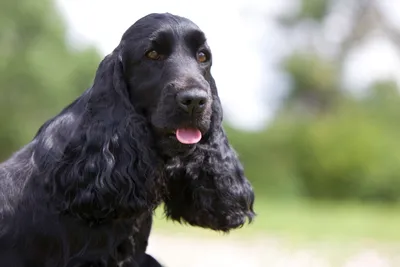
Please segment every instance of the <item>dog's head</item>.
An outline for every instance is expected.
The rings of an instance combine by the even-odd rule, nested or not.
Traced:
[[[120,59],[123,65],[124,73],[128,86],[129,97],[137,112],[147,117],[162,154],[172,156],[179,153],[192,151],[198,143],[204,141],[204,137],[210,129],[212,115],[213,111],[212,106],[215,98],[216,90],[212,90],[212,77],[210,71],[212,60],[211,50],[207,44],[205,34],[192,22],[185,18],[173,15],[168,14],[150,14],[140,19],[126,31],[122,38],[120,46]]]

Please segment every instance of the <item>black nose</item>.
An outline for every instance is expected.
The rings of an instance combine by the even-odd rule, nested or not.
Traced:
[[[194,113],[195,112],[202,112],[204,109],[206,105],[207,101],[207,94],[205,91],[197,89],[191,89],[189,90],[184,90],[178,93],[176,97],[176,100],[179,106],[184,110],[190,114]]]

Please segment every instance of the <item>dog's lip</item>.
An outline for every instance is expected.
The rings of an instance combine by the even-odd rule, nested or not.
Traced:
[[[169,131],[166,133],[167,137],[172,138],[176,138],[176,131]]]

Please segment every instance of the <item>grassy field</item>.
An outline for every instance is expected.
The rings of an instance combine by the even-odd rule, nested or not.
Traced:
[[[267,199],[258,199],[255,209],[258,215],[252,225],[245,225],[242,229],[232,232],[226,236],[211,231],[183,225],[165,220],[161,209],[157,211],[153,232],[150,239],[149,252],[157,257],[168,266],[184,267],[213,266],[283,267],[400,267],[400,206],[368,205],[347,202],[341,203],[294,201],[283,201]],[[179,258],[175,252],[179,251]]]
[[[258,199],[255,208],[257,215],[256,219],[252,224],[244,226],[241,230],[232,232],[231,235],[236,235],[246,238],[250,238],[262,235],[275,236],[293,241],[326,240],[342,242],[351,241],[365,241],[367,240],[388,243],[392,242],[396,243],[400,242],[400,206],[375,205],[349,202],[339,203],[298,201],[283,201],[264,199]],[[154,227],[158,232],[169,231],[178,232],[196,235],[218,235],[210,231],[181,225],[177,223],[166,221],[161,209],[157,211],[155,220]]]

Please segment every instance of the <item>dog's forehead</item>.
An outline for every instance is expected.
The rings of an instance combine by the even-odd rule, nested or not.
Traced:
[[[201,32],[200,28],[192,21],[184,17],[179,16],[168,13],[152,13],[137,20],[123,35],[122,40],[134,38],[150,38],[161,32],[175,32],[179,31],[181,33],[197,30],[197,31]]]

